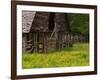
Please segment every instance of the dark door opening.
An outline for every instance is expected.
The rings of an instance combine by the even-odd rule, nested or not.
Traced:
[[[54,22],[55,13],[50,13],[49,20],[49,26],[48,27],[49,31],[53,31],[54,27],[55,20]]]

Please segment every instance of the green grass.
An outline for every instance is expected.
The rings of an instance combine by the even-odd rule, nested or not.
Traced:
[[[79,66],[88,66],[89,64],[89,44],[87,43],[76,43],[78,44],[74,44],[72,48],[67,48],[60,51],[56,51],[47,53],[31,53],[33,54],[25,53],[24,51],[23,55],[22,62],[22,67],[25,68],[41,68],[56,67],[64,67]]]

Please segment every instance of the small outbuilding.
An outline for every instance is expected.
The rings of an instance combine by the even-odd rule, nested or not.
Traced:
[[[60,50],[64,48],[66,48],[72,46],[72,41],[70,33],[70,27],[67,13],[61,13],[45,12],[40,12],[26,11],[22,11],[22,32],[23,38],[22,45],[23,51],[32,52],[47,52],[55,50]]]

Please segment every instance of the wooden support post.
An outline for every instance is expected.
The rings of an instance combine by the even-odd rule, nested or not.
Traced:
[[[45,34],[44,32],[43,36],[44,34],[44,43],[43,41],[44,45],[44,53],[48,52],[47,51],[47,43],[48,45],[47,40],[47,33]]]
[[[43,50],[45,54],[45,35],[43,31],[43,45],[44,49]]]
[[[62,34],[62,49],[63,47],[63,32]]]
[[[36,32],[35,38],[36,38],[35,42],[36,46],[36,53],[37,51],[37,39],[38,33]]]
[[[34,49],[33,51],[34,53],[36,48],[35,39],[35,32],[33,32],[33,45]]]
[[[26,51],[27,41],[27,34],[24,34],[23,37],[22,41],[23,45],[22,44],[23,51]]]

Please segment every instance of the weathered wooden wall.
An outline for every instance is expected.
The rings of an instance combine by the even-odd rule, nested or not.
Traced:
[[[36,12],[34,18],[34,19],[31,25],[30,25],[31,27],[28,33],[26,34],[27,33],[23,33],[23,50],[25,50],[29,52],[46,52],[56,50],[61,50],[63,48],[70,47],[72,43],[71,36],[69,33],[69,24],[67,14],[61,13],[56,13],[40,12]]]
[[[57,39],[54,37],[50,39],[50,34],[51,36],[52,32],[35,32],[30,34],[32,35],[30,36],[27,34],[26,33],[23,37],[23,50],[25,50],[29,52],[47,52],[56,50],[60,50],[64,48],[70,47],[72,43],[71,44],[72,40],[71,42],[71,37],[68,33],[58,32],[58,39]]]

